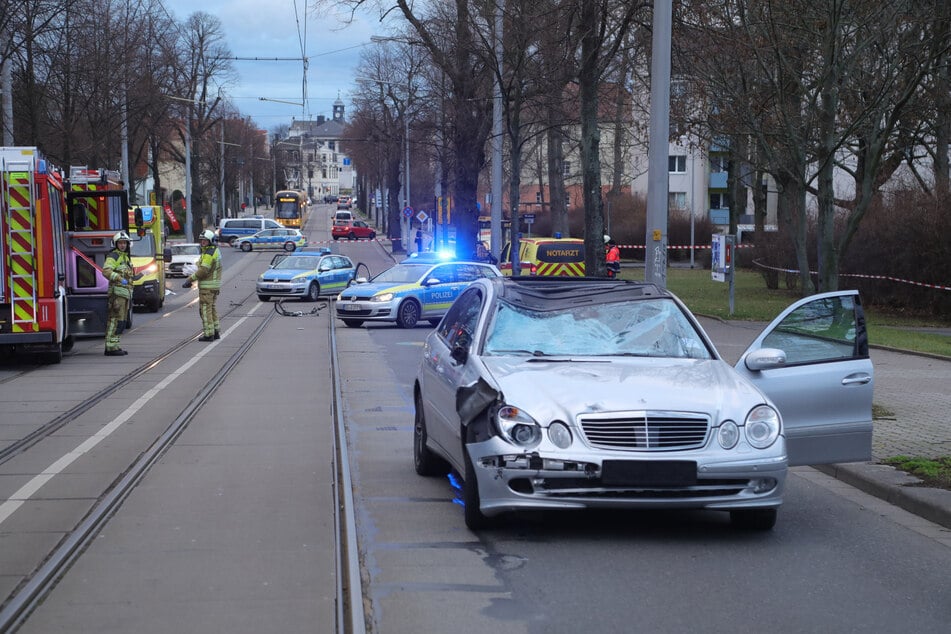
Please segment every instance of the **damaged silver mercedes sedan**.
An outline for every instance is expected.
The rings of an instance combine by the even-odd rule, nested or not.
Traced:
[[[454,469],[463,479],[464,522],[473,530],[490,527],[501,514],[529,509],[636,508],[693,508],[728,511],[736,526],[765,530],[774,527],[789,466],[870,460],[871,454],[873,373],[860,298],[855,290],[824,293],[796,301],[765,329],[733,367],[723,360],[695,318],[676,296],[652,284],[620,280],[522,277],[477,280],[456,301],[425,343],[415,385],[414,463],[418,475],[441,476]]]

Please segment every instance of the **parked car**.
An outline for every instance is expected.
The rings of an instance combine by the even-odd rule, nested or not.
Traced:
[[[273,219],[265,218],[260,216],[249,218],[230,218],[221,220],[217,232],[219,242],[226,243],[233,245],[235,240],[241,237],[249,236],[266,229],[274,229],[283,228],[284,226]]]
[[[337,209],[343,210],[346,209],[351,209],[352,205],[352,201],[350,196],[346,195],[340,195],[336,201]]]
[[[254,249],[282,249],[286,251],[291,251],[306,246],[307,240],[303,234],[298,229],[280,228],[260,231],[251,236],[239,238],[232,242],[233,247],[248,253]]]
[[[201,254],[201,246],[197,243],[173,243],[168,246],[171,252],[171,261],[165,263],[166,273],[167,277],[183,277],[187,276],[185,269],[186,266],[196,266]]]
[[[348,327],[359,327],[366,321],[394,322],[402,328],[412,328],[421,320],[426,320],[434,326],[467,285],[480,278],[501,277],[501,272],[494,266],[486,263],[466,261],[440,261],[434,262],[405,260],[368,281],[358,277],[355,283],[340,293],[335,304],[336,314]]]
[[[362,239],[375,239],[376,235],[375,230],[365,222],[360,220],[335,220],[332,227],[331,231],[332,239],[337,240],[344,237],[349,240]]]
[[[346,256],[333,254],[328,251],[302,251],[275,258],[272,264],[257,280],[256,289],[260,301],[268,301],[273,297],[296,297],[306,301],[316,301],[319,297],[336,295],[354,279],[356,270],[354,263]]]
[[[454,470],[463,477],[464,522],[473,530],[491,526],[501,514],[527,509],[636,508],[685,508],[727,511],[737,527],[767,530],[775,525],[789,466],[870,460],[871,454],[873,373],[860,297],[856,291],[831,292],[800,299],[785,310],[759,335],[733,368],[724,361],[691,312],[670,292],[643,282],[581,278],[480,278],[466,288],[425,342],[415,384],[414,460],[416,473],[429,477]]]

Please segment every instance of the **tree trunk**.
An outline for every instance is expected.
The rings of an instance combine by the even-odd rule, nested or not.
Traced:
[[[585,214],[585,263],[587,275],[602,276],[606,275],[603,207],[601,187],[599,146],[600,138],[598,115],[598,92],[600,76],[598,65],[600,46],[597,34],[597,5],[592,2],[582,2],[580,25],[583,33],[581,41],[581,67],[579,75],[579,84],[581,123],[581,166],[583,178],[583,195]]]
[[[560,233],[565,237],[569,236],[567,205],[564,176],[564,136],[561,128],[556,122],[557,116],[551,108],[549,114],[549,127],[547,133],[547,152],[548,174],[551,221],[553,233]]]

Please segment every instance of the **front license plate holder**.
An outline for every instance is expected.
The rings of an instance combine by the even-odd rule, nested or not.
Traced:
[[[662,487],[676,487],[691,486],[697,484],[697,465],[695,461],[639,461],[605,460],[602,464],[602,473],[601,478],[603,486],[639,486]]]

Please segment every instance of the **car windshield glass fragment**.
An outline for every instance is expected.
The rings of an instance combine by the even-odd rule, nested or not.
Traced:
[[[414,283],[429,269],[431,265],[400,264],[383,271],[370,281],[377,282],[397,284],[406,283]]]
[[[676,304],[671,299],[639,300],[592,304],[547,311],[539,311],[501,301],[490,326],[484,349],[485,355],[573,356],[632,356],[709,359],[711,355],[700,335]]]

